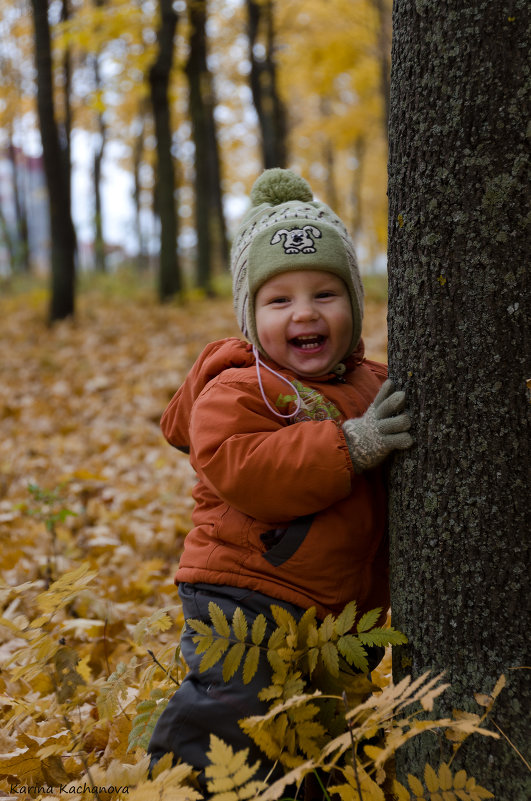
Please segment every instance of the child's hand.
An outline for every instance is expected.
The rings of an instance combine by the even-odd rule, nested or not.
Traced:
[[[382,386],[374,401],[362,417],[347,420],[342,426],[355,472],[360,473],[377,465],[394,449],[408,449],[414,442],[408,432],[411,422],[407,413],[396,414],[404,409],[405,401],[405,393],[401,391],[395,391],[392,381],[388,378]]]

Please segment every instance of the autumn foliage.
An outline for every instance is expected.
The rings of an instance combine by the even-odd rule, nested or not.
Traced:
[[[0,524],[2,576],[0,582],[0,792],[9,797],[61,798],[70,793],[83,798],[200,799],[190,767],[163,760],[150,782],[145,748],[156,716],[185,674],[177,645],[183,620],[172,577],[190,521],[193,475],[186,458],[164,443],[158,424],[161,413],[205,342],[237,333],[229,299],[191,300],[186,304],[161,307],[127,282],[118,294],[106,284],[81,292],[78,318],[49,328],[45,324],[45,296],[40,290],[7,293],[0,301],[0,327],[3,347],[3,380],[0,386]],[[278,731],[294,723],[319,733],[317,749],[293,750],[286,779],[268,789],[257,786],[244,752],[234,753],[229,745],[212,738],[209,777],[212,796],[221,801],[255,797],[278,799],[287,786],[320,767],[343,801],[383,799],[384,767],[396,747],[414,734],[413,711],[402,711],[413,702],[427,710],[444,687],[437,678],[391,685],[389,655],[373,678],[375,691],[346,713],[352,725],[345,731],[326,734],[311,723],[317,703],[293,673],[307,644],[304,635],[291,632],[290,620],[280,620],[274,648],[278,690],[268,719],[248,721],[249,730],[258,743],[278,741]],[[448,766],[426,767],[425,777],[411,777],[409,789],[394,786],[399,798],[481,799],[491,796],[462,771],[454,776]],[[385,303],[369,297],[366,329],[369,355],[385,359]],[[484,700],[481,714],[436,723],[449,729],[456,743],[479,727],[494,698]],[[342,625],[328,621],[329,634],[315,627],[314,657],[333,660]],[[218,648],[219,659],[229,653],[228,624],[214,618],[212,633],[203,631],[212,661],[220,625],[227,644]],[[386,725],[390,735],[370,752],[362,750],[363,741]],[[245,654],[246,622],[238,620],[240,662]],[[363,763],[349,757],[354,744]],[[398,728],[390,724],[400,712]]]

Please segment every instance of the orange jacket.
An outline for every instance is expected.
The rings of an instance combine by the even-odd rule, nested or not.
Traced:
[[[172,445],[187,452],[198,479],[194,489],[193,529],[187,534],[175,582],[201,582],[249,588],[305,608],[316,606],[319,617],[338,612],[354,598],[363,611],[379,606],[386,612],[389,603],[386,522],[386,494],[380,468],[355,475],[340,424],[346,419],[363,415],[387,375],[385,366],[363,359],[363,343],[347,362],[345,376],[340,380],[334,375],[303,381],[303,395],[317,389],[318,409],[302,415],[302,423],[279,418],[267,409],[258,382],[254,356],[246,342],[232,338],[208,344],[160,420],[162,431]],[[288,385],[261,367],[264,392],[269,402],[283,412],[293,409]],[[271,362],[266,362],[293,382],[298,378]]]

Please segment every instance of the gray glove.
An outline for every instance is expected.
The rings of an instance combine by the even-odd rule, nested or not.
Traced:
[[[342,426],[355,472],[359,473],[376,466],[394,449],[407,449],[412,445],[413,441],[408,431],[411,423],[408,413],[396,414],[403,411],[405,404],[405,393],[401,391],[395,391],[391,380],[387,379],[380,389],[375,399],[362,417],[347,420]]]

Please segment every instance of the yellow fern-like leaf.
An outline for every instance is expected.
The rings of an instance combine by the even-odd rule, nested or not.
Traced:
[[[308,665],[308,672],[310,676],[311,676],[317,666],[319,654],[319,648],[314,647],[310,649],[307,655]]]
[[[209,634],[205,636],[201,635],[195,635],[192,639],[196,647],[196,654],[199,655],[203,653],[209,649],[212,645],[214,641],[214,637],[212,631],[209,631]]]
[[[324,619],[318,631],[319,639],[319,643],[325,643],[329,641],[333,636],[334,632],[334,620],[333,616],[329,613]]]
[[[277,605],[273,604],[270,608],[274,619],[278,626],[289,631],[296,631],[297,627],[297,624],[294,617],[285,609]]]
[[[209,750],[207,754],[211,764],[205,768],[205,774],[207,777],[212,775],[213,768],[217,768],[223,771],[219,775],[227,775],[227,768],[234,756],[234,751],[232,747],[223,740],[215,735],[211,734],[209,742]]]
[[[238,642],[231,647],[224,661],[222,674],[224,682],[228,682],[236,672],[245,653],[245,644],[242,642]]]
[[[420,780],[411,774],[408,774],[407,778],[410,787],[416,798],[420,799],[424,799],[424,788]]]
[[[243,672],[243,680],[244,684],[248,684],[256,674],[258,667],[260,655],[260,650],[258,646],[254,645],[249,650],[244,661]]]
[[[360,619],[357,625],[357,629],[358,633],[367,631],[375,626],[380,616],[381,612],[381,608],[376,608],[365,613]]]
[[[344,635],[337,642],[337,647],[339,651],[349,664],[357,668],[365,673],[368,672],[368,662],[365,650],[357,637],[353,635]]]
[[[302,751],[307,758],[318,759],[321,751],[322,737],[327,733],[322,725],[314,720],[298,724],[294,732],[296,734],[298,750]]]
[[[357,612],[357,605],[355,601],[352,601],[347,604],[334,623],[334,629],[336,634],[340,636],[349,632],[354,625]]]
[[[297,630],[298,638],[297,645],[300,649],[306,647],[311,626],[315,629],[316,613],[316,607],[311,607],[306,610],[298,622]]]
[[[392,795],[394,801],[411,801],[411,796],[408,790],[399,782],[395,779],[393,779],[391,787]]]
[[[246,639],[248,631],[248,626],[247,621],[243,612],[241,608],[237,607],[234,613],[232,621],[232,626],[234,634],[238,640],[242,642]]]
[[[347,783],[328,788],[328,793],[331,795],[338,791],[342,798],[350,798],[354,801],[361,801],[358,789],[358,782],[361,790],[363,801],[385,801],[385,796],[382,790],[370,776],[361,764],[357,763],[355,773],[352,765],[348,765],[343,771]],[[354,795],[350,795],[344,790],[345,796],[341,792],[341,788],[349,788]]]
[[[216,633],[223,637],[228,638],[230,635],[230,626],[224,613],[220,607],[212,601],[208,603],[209,614]]]
[[[333,677],[337,677],[339,674],[339,658],[337,646],[330,642],[325,642],[320,649],[320,654],[327,669]]]
[[[218,638],[217,637],[203,655],[200,662],[199,668],[200,672],[204,672],[217,663],[222,657],[230,645],[228,639]]]
[[[253,623],[251,633],[251,637],[253,644],[257,646],[261,645],[265,635],[267,626],[267,622],[265,617],[263,614],[259,614],[255,619]]]
[[[457,790],[462,789],[466,786],[467,775],[465,770],[460,770],[454,775],[453,780],[453,787]]]
[[[272,649],[268,649],[267,656],[270,664],[274,672],[285,675],[287,674],[287,667],[286,663],[279,654],[277,650]]]
[[[142,644],[147,634],[152,634],[168,630],[174,624],[168,613],[171,607],[163,609],[159,609],[150,616],[141,619],[135,626],[133,630],[133,639],[138,644]]]
[[[84,562],[77,568],[64,574],[56,581],[50,585],[49,589],[37,596],[37,603],[42,612],[46,614],[52,614],[69,603],[78,594],[86,589],[87,584],[91,582],[97,575],[97,571],[90,569],[90,563]]]
[[[197,619],[193,619],[191,618],[186,620],[186,625],[191,628],[199,634],[206,636],[212,635],[211,627],[203,621]]]
[[[285,630],[279,627],[274,630],[269,638],[268,643],[268,650],[273,651],[277,650],[283,646],[285,642]]]
[[[430,793],[437,792],[440,788],[439,780],[437,775],[431,766],[427,762],[424,771],[424,778],[426,786]]]
[[[446,763],[441,763],[438,773],[440,788],[444,791],[448,791],[452,789],[453,784],[452,773],[449,767]]]
[[[205,775],[207,779],[207,785],[212,801],[227,801],[230,797],[239,800],[254,798],[263,787],[263,783],[253,779],[260,765],[259,761],[252,765],[248,764],[249,748],[234,753],[233,748],[214,735],[210,736],[210,748],[207,753],[210,763],[205,769]]]

